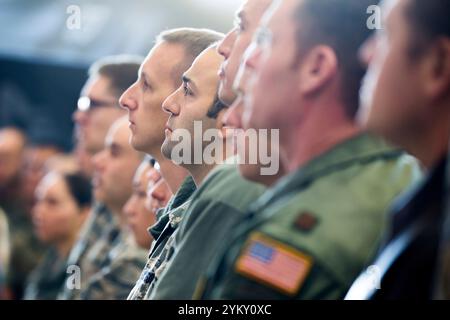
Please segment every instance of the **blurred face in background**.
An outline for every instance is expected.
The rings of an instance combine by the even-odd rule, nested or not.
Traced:
[[[77,138],[81,142],[87,153],[92,156],[103,148],[106,135],[112,123],[120,117],[124,115],[124,111],[119,107],[117,94],[115,94],[112,88],[110,79],[104,76],[98,75],[90,77],[82,91],[81,96],[78,102],[78,109],[74,114],[74,121],[76,122]]]
[[[24,152],[25,144],[25,138],[21,132],[15,129],[6,128],[0,130],[0,190],[8,186],[15,180],[19,177],[21,167],[23,163]]]
[[[250,78],[250,72],[246,66],[244,60],[236,77],[233,87],[234,92],[236,92],[237,96],[232,105],[228,109],[224,116],[224,121],[228,127],[239,129],[243,129],[242,124],[242,116],[244,108],[244,101],[247,97],[246,95]],[[261,169],[262,165],[260,163],[254,164],[250,164],[249,161],[242,161],[239,165],[239,170],[242,176],[248,180],[261,183],[265,185],[272,185],[282,174],[281,168],[277,175],[261,175]],[[259,139],[255,145],[250,146],[248,140],[241,140],[238,142],[245,147],[238,148],[239,156],[242,159],[249,159],[251,150],[254,152],[259,150],[260,143]],[[267,134],[267,152],[277,152],[277,150],[272,150],[270,134]],[[261,134],[257,137],[266,137]]]
[[[220,78],[219,97],[226,105],[230,106],[237,96],[233,89],[233,84],[244,52],[251,42],[253,35],[259,24],[260,19],[267,8],[271,5],[272,0],[247,0],[239,10],[236,15],[235,27],[227,34],[218,47],[218,51],[225,59],[221,67],[219,74]]]
[[[407,0],[384,0],[382,13],[384,14],[383,27],[361,50],[364,62],[369,65],[369,70],[364,80],[361,96],[362,104],[358,116],[361,123],[371,130],[381,135],[393,143],[404,148],[422,160],[429,157],[434,150],[429,141],[424,143],[424,134],[430,130],[436,130],[437,120],[443,114],[440,105],[444,96],[448,96],[448,79],[443,81],[444,65],[443,49],[437,59],[438,46],[436,41],[421,43],[421,35],[412,28],[414,23],[408,12],[411,1]],[[447,90],[442,84],[447,82]],[[421,150],[420,155],[414,152]]]
[[[66,243],[74,243],[77,237],[79,231],[89,212],[89,208],[80,208],[74,198],[71,194],[64,178],[60,175],[53,172],[46,175],[39,184],[36,190],[36,203],[32,211],[32,216],[36,234],[42,242],[56,245]]]
[[[25,198],[31,201],[34,197],[35,191],[38,184],[42,179],[46,173],[46,164],[48,160],[57,155],[61,153],[56,147],[50,146],[34,146],[27,148],[26,153],[24,169],[24,176],[23,193]]]
[[[124,207],[124,213],[126,216],[128,224],[134,236],[136,243],[143,248],[149,249],[153,239],[148,232],[147,229],[156,222],[156,217],[152,211],[148,210],[146,206],[147,198],[147,187],[153,187],[160,178],[160,174],[153,174],[158,172],[145,160],[140,166],[137,171],[133,181],[133,191],[131,196]]]
[[[302,100],[299,87],[302,64],[297,62],[298,52],[296,35],[297,23],[293,14],[301,1],[297,0],[286,0],[282,1],[274,1],[261,21],[261,26],[252,43],[252,52],[246,61],[247,67],[252,73],[252,78],[245,102],[245,106],[242,117],[242,124],[245,129],[251,128],[260,129],[282,129],[286,131],[292,126],[298,126],[300,114],[302,109],[298,107]],[[282,130],[280,130],[280,136],[282,136]]]
[[[184,60],[185,56],[184,48],[181,45],[162,42],[154,46],[144,61],[141,66],[138,79],[120,98],[120,104],[128,110],[130,127],[132,132],[131,141],[132,146],[137,150],[144,152],[156,157],[160,154],[161,145],[164,140],[164,128],[169,116],[160,108],[163,102],[178,86],[180,79],[174,80],[172,75],[174,68]]]
[[[163,178],[160,178],[154,185],[150,182],[147,189],[147,194],[146,207],[156,218],[156,214],[159,209],[165,207],[172,196],[172,193],[169,186]]]
[[[131,186],[135,172],[142,160],[141,155],[130,146],[129,141],[130,132],[126,118],[121,118],[114,123],[107,135],[105,142],[105,148],[94,157],[94,165],[95,169],[93,181],[94,191],[94,196],[96,200],[105,204],[109,209],[118,214],[121,212],[124,205],[131,195]]]

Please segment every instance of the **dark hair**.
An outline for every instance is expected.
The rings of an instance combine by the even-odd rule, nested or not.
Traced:
[[[173,68],[171,75],[176,86],[180,85],[182,75],[191,65],[195,58],[203,51],[215,43],[221,40],[224,36],[224,34],[208,29],[184,28],[177,28],[164,31],[157,36],[156,43],[157,44],[164,42],[181,45],[185,50],[185,59]]]
[[[212,119],[216,119],[220,111],[229,107],[221,101],[218,96],[218,94],[215,95],[214,101],[211,107],[208,109],[207,116]]]
[[[156,160],[151,156],[147,154],[146,156],[145,154],[145,161],[152,167],[154,167],[156,162]]]
[[[71,195],[77,204],[79,208],[82,208],[90,206],[92,201],[92,189],[90,180],[83,175],[83,174],[79,172],[73,173],[66,173],[62,174],[63,179],[67,186]]]
[[[101,75],[109,79],[111,83],[111,89],[118,97],[132,85],[136,80],[138,76],[138,71],[143,60],[141,56],[121,55],[116,56],[110,56],[100,59],[91,66],[89,70],[89,76]]]
[[[440,36],[450,37],[450,1],[446,0],[411,0],[406,10],[406,15],[409,19],[412,25],[412,29],[413,39],[411,51],[411,55],[420,55],[420,54],[429,42]]]
[[[297,8],[294,13],[294,18],[297,23],[297,42],[299,58],[310,49],[317,45],[327,45],[333,49],[337,57],[340,72],[342,87],[342,97],[347,109],[347,115],[353,118],[357,111],[359,104],[359,91],[362,79],[366,71],[366,67],[361,63],[358,57],[358,52],[360,47],[369,37],[372,32],[367,25],[367,21],[369,17],[367,10],[371,5],[377,5],[379,1],[375,0],[304,0],[299,2]]]

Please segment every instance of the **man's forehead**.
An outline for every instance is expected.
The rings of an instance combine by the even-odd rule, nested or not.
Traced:
[[[148,173],[149,173],[151,167],[148,165],[149,166],[141,167],[140,167],[136,173],[136,174],[133,181],[133,185],[137,188],[146,188],[149,181]]]
[[[165,73],[169,72],[172,68],[180,63],[184,58],[185,52],[183,46],[180,44],[175,44],[169,43],[162,41],[154,46],[144,60],[139,69],[139,74],[144,73],[148,75],[156,75],[160,76],[161,73]]]
[[[266,9],[268,5],[273,1],[271,0],[248,0],[243,5],[238,11],[236,15],[237,18],[248,21],[252,21],[255,20],[255,24],[259,19],[262,11]]]
[[[279,27],[292,23],[294,20],[294,13],[295,9],[299,6],[302,1],[300,0],[285,0],[281,1],[279,0],[275,0],[269,8],[265,13],[261,20],[261,25],[267,25]]]
[[[185,72],[183,76],[195,82],[198,80],[209,78],[216,76],[221,63],[223,59],[217,52],[216,48],[208,48],[199,55],[194,61],[191,67]]]
[[[110,79],[105,76],[99,75],[92,75],[87,81],[83,87],[81,91],[81,95],[84,96],[88,96],[92,99],[97,98],[95,99],[100,99],[103,97],[99,97],[99,95],[110,94],[112,93],[110,91],[111,87],[111,83]]]
[[[118,147],[122,147],[128,144],[128,140],[127,140],[131,133],[129,129],[128,128],[127,123],[126,121],[121,119],[119,122],[114,123],[110,129],[108,133],[105,141],[105,145],[108,147],[112,147],[113,146]]]
[[[389,26],[393,20],[400,18],[399,14],[402,10],[406,4],[407,1],[391,0],[384,0],[382,3],[381,8],[383,20],[383,23],[387,26]]]

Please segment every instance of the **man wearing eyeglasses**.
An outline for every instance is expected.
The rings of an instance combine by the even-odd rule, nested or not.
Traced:
[[[137,57],[123,55],[121,56],[112,56],[101,59],[94,63],[90,68],[88,73],[89,77],[81,92],[77,108],[73,116],[76,126],[77,149],[76,151],[79,164],[85,174],[91,177],[92,171],[91,157],[98,152],[102,150],[107,132],[113,122],[125,114],[125,111],[119,107],[118,100],[121,95],[129,86],[135,82],[140,64],[141,59]]]
[[[92,176],[93,168],[92,160],[93,156],[104,148],[104,142],[109,128],[116,120],[125,115],[125,111],[119,107],[118,100],[122,93],[136,80],[141,60],[137,57],[123,56],[110,56],[102,59],[93,64],[89,70],[89,78],[81,92],[81,96],[78,101],[78,107],[73,116],[76,126],[76,132],[77,144],[76,148],[77,160],[83,172],[88,176]],[[68,267],[77,266],[81,267],[81,280],[82,286],[93,275],[97,273],[108,257],[110,246],[100,246],[98,243],[113,230],[117,228],[117,222],[106,207],[101,204],[96,204],[88,219],[84,225],[77,242],[71,251],[68,260]],[[81,288],[68,286],[72,274],[68,274],[66,284],[59,295],[58,299],[80,299]]]

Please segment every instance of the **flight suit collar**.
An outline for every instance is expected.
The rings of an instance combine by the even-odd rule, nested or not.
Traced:
[[[157,216],[158,220],[155,224],[148,229],[148,231],[153,238],[156,239],[160,236],[169,221],[169,213],[174,209],[180,206],[188,200],[196,190],[196,186],[192,176],[188,175],[185,179],[177,192],[170,200],[166,207],[158,210]]]

